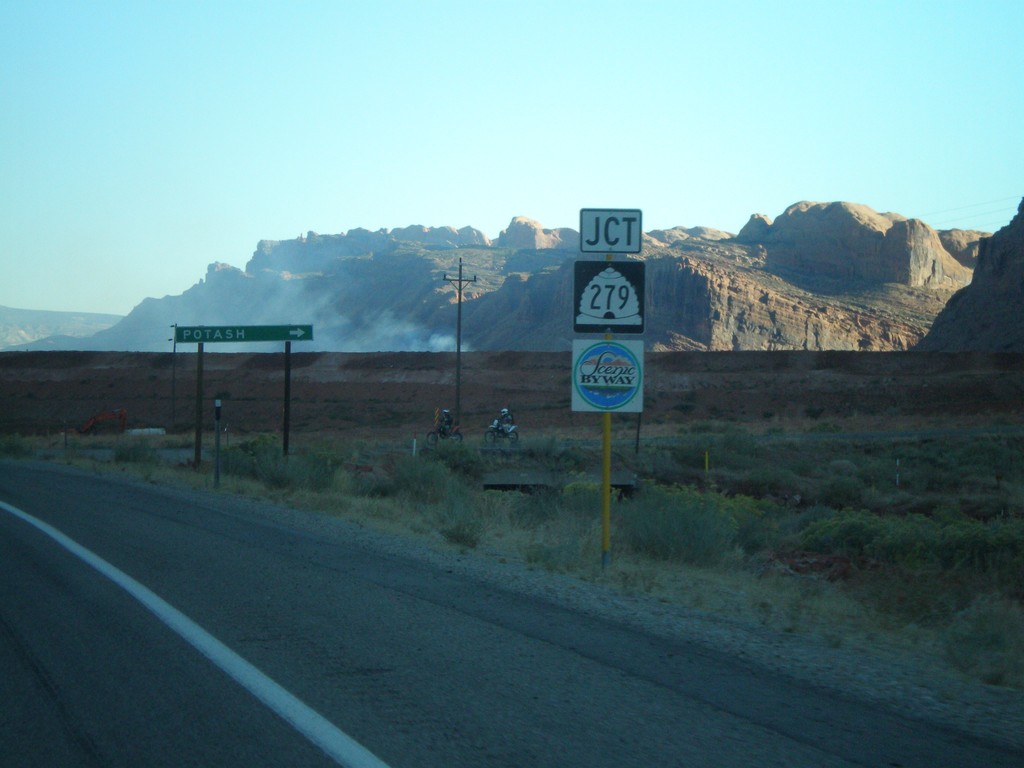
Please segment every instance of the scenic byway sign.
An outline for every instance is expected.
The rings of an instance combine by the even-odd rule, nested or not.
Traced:
[[[576,261],[574,265],[574,332],[644,334],[644,305],[645,263],[636,261]]]
[[[643,341],[603,341],[573,340],[573,374],[572,411],[624,412],[643,412]]]
[[[282,326],[176,326],[175,341],[179,343],[245,342],[306,341],[313,339],[313,325],[286,325]]]
[[[642,211],[635,209],[580,209],[580,251],[585,253],[626,254],[641,253],[642,227]]]

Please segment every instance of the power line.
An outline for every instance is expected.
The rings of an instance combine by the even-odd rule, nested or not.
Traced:
[[[1016,212],[1015,209],[993,209],[978,212],[967,215],[928,221],[933,228],[949,228],[949,225],[955,224],[959,222],[972,222],[970,226],[977,229],[981,224],[975,223],[983,217],[986,221],[985,226],[992,224],[1004,225],[1010,221]],[[1002,218],[995,218],[998,216]]]
[[[1012,196],[989,201],[971,204],[964,206],[923,213],[921,217],[935,215],[944,213],[953,212],[1002,203],[1012,200],[1019,200],[1021,196]]]
[[[1005,220],[997,221],[999,222],[984,223],[976,225],[975,228],[982,231],[994,232],[1009,224],[1009,220]]]

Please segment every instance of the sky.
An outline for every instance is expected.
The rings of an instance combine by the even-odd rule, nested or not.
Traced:
[[[401,1],[85,1],[0,0],[0,307],[125,314],[145,298],[180,294],[202,279],[215,261],[243,268],[260,240],[421,225],[477,228],[493,240],[519,215],[549,227],[579,228],[580,208],[642,209],[644,230],[704,226],[737,233],[755,212],[775,218],[796,201],[846,201],[922,219],[934,227],[995,231],[1011,220],[1024,193],[1024,18],[1016,0],[714,2],[681,0]]]

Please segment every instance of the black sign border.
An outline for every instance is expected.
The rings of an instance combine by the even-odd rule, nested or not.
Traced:
[[[646,320],[645,291],[646,263],[641,260],[578,260],[574,262],[574,277],[572,311],[574,333],[630,335],[644,335]],[[627,326],[611,326],[603,325],[599,322],[581,324],[576,321],[579,316],[578,310],[585,288],[592,278],[608,267],[614,267],[632,285],[636,293],[640,311],[640,323]]]

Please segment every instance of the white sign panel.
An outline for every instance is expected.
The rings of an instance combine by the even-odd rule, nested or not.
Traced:
[[[643,341],[614,341],[574,340],[573,344],[572,411],[609,412],[643,412]]]
[[[642,212],[637,209],[580,209],[580,251],[585,253],[626,254],[641,253],[642,229]]]

